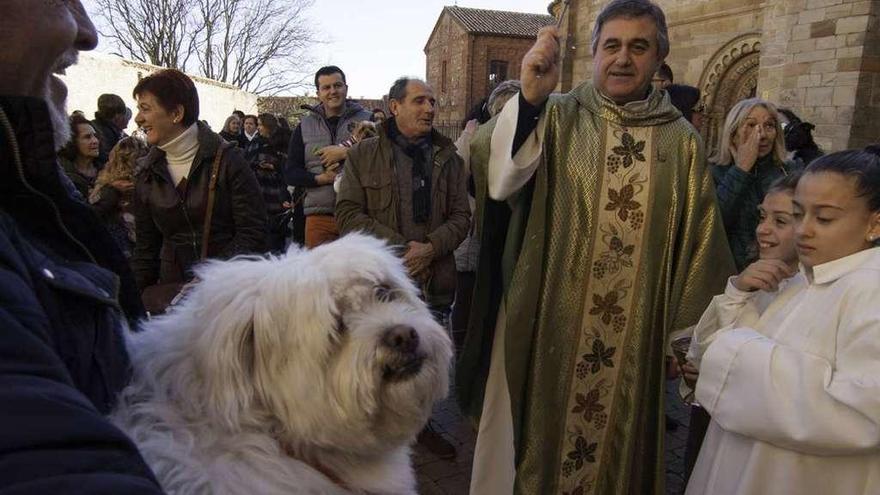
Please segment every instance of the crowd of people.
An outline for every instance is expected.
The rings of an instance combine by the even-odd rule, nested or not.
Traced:
[[[455,144],[433,127],[437,101],[428,82],[403,76],[390,85],[387,109],[366,109],[348,98],[346,74],[337,66],[320,67],[313,76],[318,100],[292,129],[285,117],[232,111],[218,134],[199,118],[199,95],[191,78],[170,68],[145,76],[132,88],[133,112],[117,94],[100,95],[94,120],[64,111],[64,93],[48,82],[98,40],[80,2],[48,2],[46,14],[14,0],[0,22],[0,166],[6,179],[0,186],[0,379],[1,425],[0,484],[27,493],[58,491],[159,493],[161,489],[131,442],[103,419],[131,375],[122,336],[140,320],[166,311],[199,282],[192,269],[203,260],[283,253],[291,243],[313,248],[355,231],[370,234],[394,246],[432,313],[451,333],[456,349],[457,401],[478,427],[470,493],[662,493],[664,381],[680,374],[692,409],[687,456],[688,494],[870,494],[880,492],[880,290],[880,145],[825,154],[811,137],[814,125],[760,97],[739,101],[726,114],[717,148],[708,158],[700,131],[705,125],[699,88],[674,83],[665,14],[649,0],[611,0],[593,25],[593,77],[567,94],[558,94],[560,34],[554,27],[543,28],[523,61],[520,80],[502,82],[469,116]],[[445,459],[458,454],[429,424],[417,440]],[[673,358],[673,339],[687,346],[687,353]],[[125,132],[132,117],[138,130],[130,137]]]

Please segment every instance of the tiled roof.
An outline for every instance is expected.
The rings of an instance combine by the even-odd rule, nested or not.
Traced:
[[[523,37],[535,37],[540,28],[554,24],[555,20],[552,16],[548,15],[491,10],[468,8],[453,6],[447,6],[443,9],[463,25],[467,32],[471,33]]]

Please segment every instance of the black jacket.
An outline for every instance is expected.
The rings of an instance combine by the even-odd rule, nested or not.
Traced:
[[[103,167],[109,159],[109,154],[112,149],[123,136],[121,131],[116,125],[109,121],[97,117],[90,123],[97,133],[99,140],[99,154],[95,161],[99,168]]]
[[[130,377],[130,365],[122,338],[126,327],[121,307],[125,286],[133,287],[132,278],[115,246],[91,208],[72,197],[68,181],[63,180],[55,155],[49,113],[43,100],[32,98],[0,97],[0,242],[0,493],[161,493],[161,489],[132,442],[104,418]],[[98,265],[118,269],[121,277]]]
[[[184,188],[179,189],[172,184],[164,151],[155,146],[138,163],[139,172],[135,180],[134,203],[136,243],[131,262],[140,291],[155,283],[184,282],[191,278],[190,270],[200,257],[204,222],[212,163],[219,146],[224,148],[217,185],[209,242],[208,257],[225,259],[240,254],[262,253],[266,250],[267,230],[266,208],[254,173],[244,159],[240,149],[225,141],[205,126],[198,124],[199,149]]]

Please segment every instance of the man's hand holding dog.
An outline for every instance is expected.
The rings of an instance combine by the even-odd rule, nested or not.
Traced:
[[[348,148],[337,145],[329,145],[318,150],[316,154],[321,157],[322,164],[325,168],[329,168],[332,165],[343,161],[347,158]]]
[[[433,260],[434,252],[433,245],[429,242],[423,243],[411,241],[407,244],[408,248],[403,257],[404,264],[412,277],[417,279],[428,270]]]

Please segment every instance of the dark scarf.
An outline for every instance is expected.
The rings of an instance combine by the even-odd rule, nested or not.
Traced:
[[[430,217],[431,205],[431,179],[432,147],[430,135],[420,138],[415,142],[411,142],[401,134],[394,119],[389,119],[388,131],[393,143],[401,149],[412,161],[412,199],[413,221],[418,224],[427,223]]]

